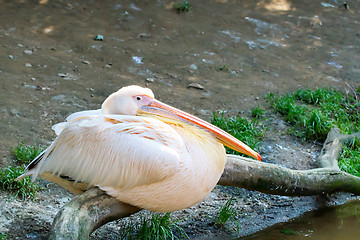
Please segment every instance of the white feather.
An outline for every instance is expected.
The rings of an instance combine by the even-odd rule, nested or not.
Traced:
[[[56,135],[59,135],[62,131],[67,125],[70,122],[74,120],[79,118],[93,116],[101,114],[101,109],[96,109],[98,110],[88,110],[84,111],[76,112],[70,115],[66,118],[66,122],[61,122],[56,124],[52,126],[52,130],[54,131]]]
[[[166,124],[158,120],[150,118],[140,118],[135,116],[117,115],[110,115],[104,116],[101,115],[97,116],[83,117],[70,121],[61,133],[47,150],[41,162],[37,166],[38,174],[45,172],[52,172],[59,175],[66,175],[72,178],[76,181],[86,182],[92,185],[113,187],[118,188],[120,187],[125,189],[144,184],[150,184],[164,179],[174,174],[178,167],[183,153],[181,149],[185,148],[184,143],[179,134],[172,128]],[[157,152],[154,158],[153,152]]]

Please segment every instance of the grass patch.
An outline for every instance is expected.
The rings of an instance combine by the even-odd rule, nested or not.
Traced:
[[[252,109],[251,110],[251,114],[253,118],[258,118],[258,119],[262,117],[265,111],[265,110],[260,108],[259,105],[258,106]]]
[[[341,170],[353,175],[360,177],[360,141],[357,137],[351,141],[343,146],[343,149],[341,154],[339,158],[338,164]]]
[[[326,138],[328,133],[332,127],[338,127],[342,133],[348,134],[354,132],[360,131],[360,103],[352,96],[345,95],[334,89],[323,89],[321,88],[316,90],[304,90],[302,89],[290,94],[281,97],[271,93],[267,97],[275,111],[283,115],[286,121],[293,125],[291,133],[302,138],[309,140],[315,140],[324,141]]]
[[[173,7],[178,13],[183,12],[189,12],[191,6],[189,2],[187,1],[184,1],[176,3],[173,5]]]
[[[217,69],[220,71],[228,71],[229,70],[228,66],[224,64],[225,65],[223,65]]]
[[[246,144],[251,148],[258,151],[258,145],[265,134],[266,129],[259,124],[259,120],[256,118],[251,121],[243,117],[235,117],[225,118],[222,113],[219,117],[215,112],[211,121],[213,125],[217,126],[232,135]],[[227,154],[233,154],[242,155],[234,150],[226,147]]]
[[[26,167],[24,166],[28,164],[46,148],[41,145],[25,146],[21,140],[16,148],[11,147],[11,151],[14,155],[16,159],[15,162],[21,165],[19,166],[9,166],[5,168],[0,169],[0,189],[11,192],[10,194],[22,199],[33,198],[38,191],[40,187],[32,182],[30,177],[26,177],[20,181],[15,181],[15,179],[25,172]]]
[[[0,240],[6,240],[11,239],[4,233],[0,233]]]
[[[1,169],[0,170],[0,187],[2,190],[6,190],[12,192],[10,193],[16,197],[19,197],[23,199],[29,198],[33,198],[36,194],[39,189],[39,186],[31,182],[31,178],[27,177],[20,181],[15,181],[15,179],[25,172],[25,167],[23,166],[9,166],[9,167]]]
[[[144,240],[159,239],[179,239],[177,235],[181,236],[181,239],[187,239],[188,237],[184,230],[176,223],[177,221],[172,219],[169,212],[163,215],[157,213],[153,213],[150,219],[143,217],[140,222],[140,224],[135,225],[131,222],[125,225],[121,229],[121,239],[127,239],[125,240],[134,239]]]
[[[39,155],[45,148],[45,146],[39,145],[34,144],[33,146],[29,145],[25,146],[24,145],[22,141],[20,141],[17,147],[13,148],[14,147],[11,147],[11,151],[14,155],[16,157],[16,161],[19,163],[24,164],[29,164],[33,159],[34,161],[35,157]]]
[[[215,222],[216,225],[222,227],[224,226],[226,222],[232,218],[234,218],[236,215],[237,214],[235,209],[233,206],[233,198],[230,198],[221,208],[218,216]]]

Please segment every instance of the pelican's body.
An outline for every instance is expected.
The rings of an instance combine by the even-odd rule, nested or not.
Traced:
[[[193,205],[203,200],[216,185],[224,169],[226,158],[225,149],[221,143],[224,137],[220,139],[213,133],[216,129],[195,126],[195,122],[205,126],[203,121],[181,111],[165,105],[167,111],[159,107],[159,102],[155,102],[151,90],[134,86],[130,86],[111,95],[103,104],[101,110],[86,111],[73,114],[68,117],[66,122],[55,125],[54,129],[58,136],[52,144],[36,159],[28,167],[28,171],[22,177],[30,175],[34,178],[38,175],[61,185],[74,193],[81,187],[97,186],[108,194],[123,202],[153,211],[167,212],[185,208]],[[74,180],[74,184],[59,177],[64,176]],[[255,153],[251,152],[252,156],[259,158]],[[128,100],[129,95],[135,104]],[[179,117],[183,117],[187,120],[182,121]]]

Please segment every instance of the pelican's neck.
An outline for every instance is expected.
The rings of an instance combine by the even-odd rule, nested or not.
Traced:
[[[204,168],[204,164],[210,167],[212,166],[218,170],[216,171],[223,171],[225,165],[226,159],[226,154],[224,146],[220,143],[213,134],[206,130],[199,127],[176,121],[164,121],[169,125],[177,131],[181,135],[184,140],[188,150],[193,158],[193,162],[200,165],[201,168]]]

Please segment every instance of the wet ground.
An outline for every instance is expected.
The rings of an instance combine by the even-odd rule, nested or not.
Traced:
[[[209,120],[213,111],[225,110],[227,114],[248,116],[248,111],[259,104],[266,107],[265,96],[268,92],[285,93],[301,88],[334,87],[344,91],[351,91],[360,85],[360,1],[347,1],[346,6],[340,1],[288,1],[284,0],[234,1],[193,1],[189,12],[178,13],[172,9],[173,1],[46,1],[20,1],[0,1],[0,100],[2,104],[0,108],[0,147],[1,155],[0,168],[12,162],[10,147],[17,145],[21,138],[25,144],[41,143],[47,145],[55,138],[50,126],[64,119],[69,113],[87,109],[96,109],[108,95],[123,86],[134,84],[150,87],[160,100]],[[319,206],[317,197],[295,198],[281,197],[219,187],[204,204],[174,214],[188,217],[184,224],[193,238],[212,235],[242,236],[260,230],[277,222],[287,221]],[[71,197],[53,185],[42,182],[47,188],[54,188],[53,192],[44,191],[36,201],[26,203],[1,200],[1,206],[11,208],[2,215],[1,231],[9,232],[10,236],[21,238],[26,234],[27,238],[44,237],[56,211]],[[316,157],[321,146],[315,143],[301,143],[296,139],[285,135],[287,126],[275,116],[266,122],[272,128],[265,140],[262,155],[264,160],[297,169],[312,168],[316,166]],[[234,194],[243,217],[239,217],[242,228],[238,232],[214,229],[209,219],[230,196]],[[96,237],[105,238],[118,227],[114,226],[95,233]],[[103,41],[94,41],[95,35],[103,35]],[[334,204],[346,201],[343,196]],[[1,193],[3,199],[7,199],[6,193]]]
[[[360,201],[354,201],[335,208],[327,208],[304,214],[302,217],[293,219],[290,222],[277,224],[268,229],[261,231],[246,239],[250,240],[263,239],[285,239],[297,240],[298,239],[335,240],[339,239],[350,240],[358,239],[360,235],[360,228],[355,228],[354,225],[357,226],[360,224]]]

